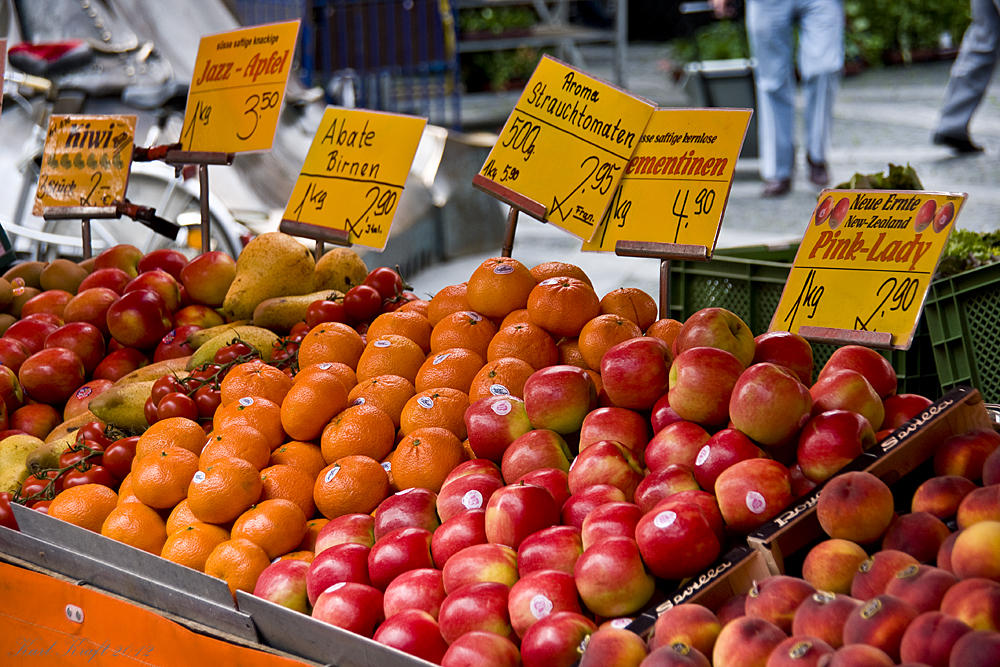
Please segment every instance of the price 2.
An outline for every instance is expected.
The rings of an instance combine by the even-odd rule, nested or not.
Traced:
[[[561,200],[556,196],[553,197],[553,203],[548,213],[552,220],[558,211],[563,222],[572,215],[580,219],[582,206],[563,208],[577,193],[588,188],[603,195],[608,192],[615,179],[615,172],[620,171],[621,167],[606,161],[602,162],[597,156],[591,156],[584,159],[580,165],[581,171],[586,174],[581,181]]]
[[[353,223],[349,218],[346,222],[347,228],[351,235],[359,238],[367,234],[379,234],[383,232],[382,221],[387,216],[391,218],[398,200],[398,192],[393,189],[383,189],[379,186],[373,186],[366,192],[365,199],[369,204]]]
[[[868,327],[876,317],[884,317],[887,310],[890,312],[897,311],[905,312],[909,310],[919,291],[920,279],[907,277],[900,281],[895,277],[890,277],[881,284],[876,292],[876,297],[883,297],[880,302],[864,321],[859,317],[855,318],[855,330],[868,331]]]
[[[512,123],[507,137],[501,145],[505,148],[509,148],[515,151],[519,151],[523,156],[523,160],[526,161],[534,154],[535,148],[535,143],[541,130],[541,126],[529,120],[518,117]]]
[[[101,185],[103,178],[103,172],[94,172],[91,176],[91,187],[85,196],[80,198],[80,206],[107,206],[111,204],[113,200],[110,194],[110,187],[107,185]]]

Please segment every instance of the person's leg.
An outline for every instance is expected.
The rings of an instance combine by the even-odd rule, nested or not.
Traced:
[[[800,18],[799,51],[799,65],[805,102],[806,155],[811,168],[810,179],[818,185],[826,185],[829,181],[826,166],[826,154],[830,144],[833,106],[844,60],[843,32],[844,24],[844,14],[841,0],[797,0]]]
[[[761,176],[768,181],[786,181],[791,179],[794,151],[794,90],[792,39],[792,0],[748,0],[746,4],[746,23],[751,52],[756,60],[755,74],[759,152]]]
[[[963,38],[958,57],[953,65],[941,110],[941,116],[935,131],[934,142],[951,146],[962,152],[981,150],[970,142],[968,126],[974,112],[982,100],[996,65],[1000,48],[1000,13],[995,0],[971,0],[972,21]]]

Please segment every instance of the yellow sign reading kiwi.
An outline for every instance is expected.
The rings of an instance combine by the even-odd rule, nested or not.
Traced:
[[[348,232],[350,243],[381,250],[385,247],[400,197],[426,123],[426,118],[368,110],[327,107],[283,215],[283,219]]]
[[[42,216],[47,207],[107,207],[124,198],[127,187],[134,143],[136,115],[55,115],[50,118],[33,208],[33,215]]]
[[[769,329],[797,332],[804,326],[891,334],[893,349],[908,349],[931,281],[955,221],[967,197],[964,193],[874,190],[824,190],[811,218]]]
[[[546,207],[544,219],[588,242],[593,237],[629,161],[636,149],[654,107],[652,103],[585,74],[546,55],[537,66],[480,172],[482,176]]]
[[[752,113],[751,109],[659,109],[654,112],[639,141],[638,148],[627,164],[621,181],[593,239],[582,246],[584,251],[614,251],[618,240],[706,246],[709,258],[714,250],[735,172],[736,165]]]
[[[296,20],[256,26],[205,36],[200,42],[188,98],[180,140],[185,150],[232,153],[271,149],[295,48],[300,22]]]

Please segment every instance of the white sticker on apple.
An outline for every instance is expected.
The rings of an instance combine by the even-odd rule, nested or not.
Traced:
[[[493,404],[491,408],[497,415],[502,416],[509,414],[511,412],[512,406],[508,400],[502,400]]]
[[[766,501],[762,495],[755,491],[749,491],[746,496],[746,504],[749,510],[755,514],[759,514],[765,511],[767,505]]]
[[[206,476],[203,471],[197,471],[194,475],[192,479],[192,483],[199,484],[205,480]]]
[[[696,459],[696,465],[700,466],[707,460],[711,449],[710,445],[706,444],[699,452]]]
[[[419,397],[416,403],[420,406],[426,409],[433,408],[434,404],[433,399],[427,396]]]
[[[391,342],[387,340],[381,339],[374,342],[373,341],[373,345],[378,348],[386,348],[391,346]]]
[[[671,526],[675,521],[677,517],[676,513],[672,511],[665,511],[655,515],[653,522],[656,527],[662,529]]]
[[[436,356],[432,361],[432,365],[438,365],[449,357],[451,353],[443,353]]]
[[[322,592],[327,593],[336,591],[345,586],[347,582],[339,582],[330,586]]]
[[[254,404],[254,398],[247,396],[239,399],[239,403],[241,406],[248,407]]]
[[[328,483],[336,476],[340,469],[340,465],[336,465],[329,470],[326,474],[324,478],[325,482]]]
[[[552,601],[542,594],[540,594],[535,596],[531,599],[529,607],[532,614],[536,619],[540,620],[550,614],[553,609],[553,605]]]
[[[506,396],[510,395],[510,391],[503,385],[499,384],[494,384],[489,386],[490,395],[499,396]]]
[[[504,263],[497,265],[494,269],[494,273],[498,275],[504,275],[512,273],[514,270],[513,266],[509,264]]]
[[[466,509],[477,509],[483,506],[483,495],[477,490],[470,490],[463,495],[462,504]]]

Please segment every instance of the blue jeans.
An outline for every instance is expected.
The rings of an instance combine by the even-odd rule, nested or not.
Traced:
[[[936,131],[942,134],[957,137],[967,137],[969,124],[975,110],[981,102],[990,81],[1000,53],[1000,11],[995,0],[971,0],[972,21],[963,38],[958,56],[952,67],[948,85],[941,110],[941,117]]]
[[[841,0],[746,0],[746,23],[751,52],[756,60],[757,118],[761,176],[767,180],[791,178],[794,162],[795,115],[794,111],[795,71],[793,60],[793,26],[798,23],[798,65],[805,102],[806,155],[815,163],[825,163],[831,132],[833,103],[844,61],[843,31],[844,27],[844,14]]]

